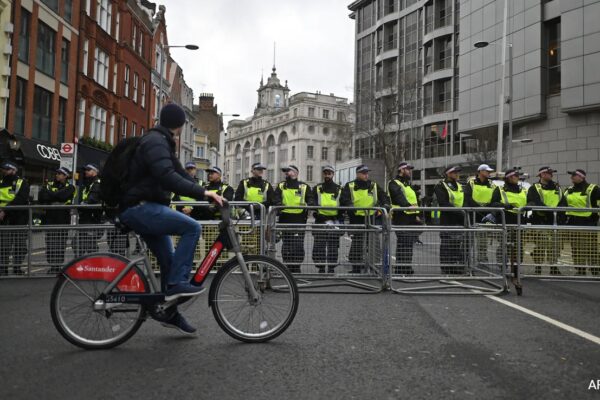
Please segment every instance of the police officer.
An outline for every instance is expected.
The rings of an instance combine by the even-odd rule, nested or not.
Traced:
[[[252,177],[241,180],[237,188],[234,197],[235,201],[242,201],[262,203],[266,209],[273,204],[273,199],[274,191],[272,185],[263,178],[264,171],[266,167],[260,163],[254,163],[251,168]],[[260,210],[255,209],[254,212],[256,219],[260,218]]]
[[[100,171],[96,164],[91,163],[84,166],[84,184],[80,193],[80,204],[85,205],[96,205],[101,204],[100,195],[100,179],[98,175]],[[78,237],[78,256],[98,251],[98,241],[102,236],[102,230],[94,229],[96,230],[80,230]],[[79,224],[101,224],[102,211],[99,209],[93,209],[89,210],[83,209],[79,209]]]
[[[398,167],[398,175],[392,180],[388,182],[388,193],[390,198],[392,210],[392,221],[393,225],[402,226],[412,226],[420,224],[419,211],[406,210],[394,212],[393,208],[406,207],[410,207],[414,208],[419,206],[417,195],[414,189],[410,186],[412,173],[414,166],[406,162],[401,162]],[[393,274],[412,275],[414,272],[412,267],[413,249],[415,242],[418,240],[419,232],[398,230],[396,233],[396,262],[393,269]]]
[[[334,273],[338,262],[339,243],[341,235],[336,225],[343,223],[343,215],[339,210],[333,209],[322,209],[315,211],[315,224],[313,236],[314,239],[312,257],[320,274],[325,272],[327,266],[327,273]],[[322,168],[322,173],[323,181],[315,186],[312,191],[314,205],[324,207],[339,207],[341,192],[341,186],[333,181],[335,170],[332,166],[327,165]]]
[[[29,204],[29,196],[30,188],[27,181],[18,176],[18,169],[16,164],[7,161],[0,165],[0,173],[1,177],[0,186],[0,207],[9,206],[25,205]],[[27,231],[10,231],[0,230],[0,275],[7,275],[8,271],[8,265],[11,264],[15,275],[24,275],[20,267],[27,252]],[[3,227],[20,225],[24,226],[28,224],[28,210],[4,210],[0,209],[0,223]],[[12,254],[12,262],[8,259]]]
[[[182,206],[176,206],[175,209],[197,220],[201,219],[202,213],[202,207]],[[197,167],[195,163],[190,161],[185,164],[185,171],[195,183],[198,183],[201,187],[205,183],[201,180],[196,178],[197,171]],[[197,201],[194,198],[177,194],[173,194],[172,201],[192,202]]]
[[[490,174],[494,171],[488,164],[481,164],[477,170],[477,175],[474,179],[470,179],[464,189],[464,205],[467,207],[490,207],[492,196],[496,186],[490,179]],[[478,236],[476,245],[479,261],[484,263],[488,261],[487,254],[487,247],[488,237],[484,232]],[[474,213],[469,213],[470,220],[474,223],[481,223],[487,213],[479,212]]]
[[[65,167],[61,167],[56,170],[55,179],[51,182],[47,184],[40,190],[39,197],[40,204],[55,205],[71,205],[76,195],[76,188],[68,181],[71,171]],[[54,230],[49,230],[46,234],[46,254],[47,260],[50,266],[50,273],[59,273],[61,264],[63,264],[68,235],[68,229],[58,229]],[[50,225],[70,225],[70,209],[47,209],[45,217],[45,224]]]
[[[527,205],[539,207],[548,207],[553,208],[557,207],[561,200],[563,195],[562,190],[558,184],[553,180],[553,173],[558,172],[547,166],[543,166],[538,171],[539,181],[530,187],[527,194]],[[558,248],[555,244],[556,237],[554,231],[549,231],[534,231],[534,241],[535,247],[532,253],[533,260],[536,264],[534,270],[534,274],[541,274],[542,269],[541,264],[547,263],[551,265],[550,270],[550,274],[555,275],[561,275],[556,265],[558,260]],[[530,222],[534,225],[554,225],[556,221],[554,219],[554,213],[541,211],[532,211]]]
[[[230,201],[234,199],[234,191],[232,187],[226,183],[222,182],[222,170],[217,166],[212,166],[205,170],[208,182],[204,185],[205,191],[214,192],[220,196]],[[199,208],[200,212],[198,218],[192,215],[195,219],[210,220],[215,219],[220,219],[220,213],[217,211],[212,211],[207,208]]]
[[[582,168],[567,172],[571,175],[572,185],[564,192],[564,196],[560,204],[563,206],[575,208],[598,208],[600,204],[600,190],[597,185],[586,182],[586,173]],[[599,266],[597,232],[573,232],[571,235],[571,245],[574,263],[577,265],[586,265]],[[576,211],[566,211],[567,225],[574,226],[597,226],[599,216],[597,212]],[[576,275],[586,275],[586,268],[576,267]],[[590,268],[592,275],[600,275],[600,268]]]
[[[294,165],[290,165],[281,169],[286,175],[285,180],[279,183],[274,192],[274,205],[279,206],[301,206],[312,205],[312,201],[311,188],[305,183],[298,180],[299,169]],[[303,227],[297,231],[292,231],[286,230],[282,232],[282,257],[285,264],[292,273],[297,273],[301,272],[300,264],[304,261],[305,255],[304,244],[305,228]],[[289,208],[280,210],[278,222],[281,224],[306,224],[308,212],[306,209]]]
[[[462,242],[463,234],[459,233],[441,230],[440,235],[440,262],[442,265],[441,269],[443,274],[464,274],[464,258]],[[454,207],[459,208],[464,206],[464,191],[462,186],[458,181],[462,169],[457,166],[451,166],[444,171],[446,178],[442,180],[435,186],[434,191],[439,207]],[[465,224],[465,215],[459,212],[444,211],[440,213],[440,225],[447,226],[459,226],[463,227]],[[458,264],[455,268],[443,264]]]
[[[341,206],[346,207],[366,208],[379,207],[389,208],[389,198],[383,189],[375,182],[369,180],[369,170],[368,166],[363,164],[356,167],[356,179],[346,184],[342,190],[340,202]],[[349,256],[349,260],[352,265],[350,273],[357,274],[364,270],[365,266],[365,232],[356,232],[352,234],[352,241]],[[357,210],[348,212],[350,224],[367,226],[367,217],[372,218],[377,214],[374,210]]]

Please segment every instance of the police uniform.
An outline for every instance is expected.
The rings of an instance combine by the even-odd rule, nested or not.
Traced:
[[[557,266],[559,246],[557,242],[557,234],[551,230],[541,230],[539,231],[533,231],[533,238],[535,247],[532,253],[532,257],[536,265],[534,271],[537,274],[541,274],[541,264],[550,264],[550,274],[556,275],[560,273]],[[560,186],[555,182],[551,180],[544,184],[541,179],[529,188],[527,195],[527,205],[538,207],[546,207],[553,208],[557,207],[561,201],[563,196],[563,192]],[[554,218],[554,213],[541,211],[532,211],[530,222],[534,225],[553,225],[557,222]],[[538,176],[544,173],[552,173],[557,172],[549,167],[541,167],[538,172]]]
[[[481,179],[479,175],[467,182],[464,188],[464,206],[473,208],[484,207],[490,207],[491,201],[496,185],[489,179]],[[487,263],[488,259],[487,255],[489,235],[482,232],[475,236],[478,261],[482,263]],[[476,212],[468,214],[470,222],[474,224],[482,222],[483,218],[490,212]],[[492,172],[493,170],[487,164],[483,164],[478,167],[477,172],[484,171]]]
[[[451,232],[442,230],[440,233],[440,262],[442,265],[441,269],[443,274],[464,274],[464,258],[463,233]],[[439,207],[454,207],[459,208],[464,206],[464,193],[463,186],[458,182],[448,178],[444,178],[435,186],[434,191]],[[440,213],[440,225],[447,226],[457,226],[464,227],[465,223],[465,215],[460,212],[444,211]],[[453,166],[447,169],[444,173],[447,175],[452,172],[460,172],[461,168]],[[457,267],[450,267],[446,264],[457,264]]]
[[[298,180],[287,177],[285,181],[280,182],[277,186],[274,192],[274,205],[279,206],[301,206],[312,205],[311,189],[307,184]],[[286,230],[282,232],[282,258],[284,263],[292,273],[297,273],[301,272],[301,265],[305,257],[304,243],[305,231],[305,227],[297,231],[292,231]],[[280,210],[278,221],[281,224],[306,224],[308,213],[306,209],[290,208]],[[298,172],[298,168],[294,166],[290,166],[281,170],[285,172],[292,169]]]
[[[585,180],[586,174],[584,170],[578,169],[568,173],[572,175],[576,174],[584,178],[583,182],[571,186],[564,192],[564,196],[561,202],[561,206],[576,208],[598,208],[600,205],[600,188],[595,184],[590,184]],[[600,266],[600,258],[598,254],[598,233],[594,231],[592,232],[573,232],[570,237],[573,260],[576,265],[581,265]],[[597,226],[599,216],[597,212],[579,211],[566,211],[567,225],[574,226]],[[587,274],[585,268],[576,268],[576,275],[583,275]],[[590,268],[590,272],[596,276],[600,275],[600,268]]]
[[[27,233],[25,230],[19,231],[6,231],[7,226],[26,226],[28,223],[28,210],[4,210],[0,209],[0,211],[4,211],[4,216],[0,223],[3,228],[0,232],[0,275],[6,275],[8,272],[8,266],[12,264],[14,273],[22,276],[21,265],[27,252]],[[25,205],[29,204],[29,194],[30,188],[28,182],[16,175],[5,175],[0,182],[0,207],[9,206]],[[17,170],[17,166],[10,162],[5,162],[0,168],[5,170],[12,169]],[[9,257],[12,255],[12,263]]]
[[[314,239],[312,257],[315,264],[320,273],[324,273],[326,266],[329,273],[333,273],[338,263],[339,242],[341,237],[340,230],[335,226],[343,223],[343,217],[339,210],[333,209],[319,209],[314,213],[315,217],[315,226],[313,232]],[[339,207],[342,187],[331,179],[318,184],[312,189],[313,204],[322,207]],[[325,166],[322,171],[329,171],[334,172],[333,166]]]
[[[51,273],[59,272],[60,267],[64,262],[64,258],[68,236],[68,229],[54,229],[46,232],[46,255],[50,268]],[[76,195],[76,188],[69,182],[62,183],[56,180],[44,186],[40,191],[39,196],[40,204],[57,205],[71,205]],[[70,209],[48,209],[45,214],[44,223],[47,225],[70,225]],[[56,171],[69,177],[71,173],[68,169],[61,167]]]
[[[347,183],[342,190],[340,202],[342,207],[370,208],[375,207],[389,207],[389,199],[386,193],[377,183],[370,180],[364,180],[357,179]],[[349,260],[352,265],[351,273],[360,273],[365,267],[365,258],[368,254],[369,242],[365,240],[365,232],[356,232],[352,234],[352,241],[349,254]],[[349,220],[350,224],[357,225],[367,226],[367,218],[374,220],[376,216],[375,210],[357,210],[348,212]],[[369,168],[365,165],[361,165],[356,168],[356,172],[368,172]]]
[[[235,201],[239,201],[254,202],[263,204],[267,210],[273,203],[274,191],[272,185],[261,177],[256,177],[254,176],[241,180],[237,188],[234,197]],[[266,170],[265,166],[259,163],[252,164],[252,169],[257,169]],[[254,213],[256,219],[260,219],[260,210],[255,208]]]
[[[102,230],[95,229],[93,230],[80,230],[78,233],[78,256],[99,251],[98,240],[104,235]],[[100,193],[100,178],[95,176],[90,178],[86,178],[80,192],[80,204],[85,205],[97,205],[101,204]],[[79,209],[79,224],[83,225],[92,224],[101,224],[102,210],[98,209],[89,210],[83,209]],[[83,169],[99,172],[98,167],[92,164],[88,164]]]
[[[393,180],[388,182],[388,196],[389,194],[392,210],[392,224],[398,226],[410,226],[421,225],[418,217],[421,212],[414,210],[393,211],[394,208],[405,207],[418,207],[419,205],[416,191],[410,185],[410,177],[397,175]],[[413,251],[414,245],[418,238],[420,233],[413,231],[396,230],[396,263],[394,264],[393,273],[405,275],[412,275],[414,272],[412,267]],[[399,164],[399,169],[413,169],[413,166],[405,162]]]

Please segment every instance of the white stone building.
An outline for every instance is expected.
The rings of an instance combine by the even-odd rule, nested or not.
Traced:
[[[268,169],[265,178],[272,183],[280,182],[283,178],[280,168],[289,164],[295,164],[300,170],[299,179],[313,185],[321,180],[321,167],[328,164],[334,166],[349,159],[352,154],[351,148],[354,125],[354,108],[345,98],[317,93],[301,92],[289,97],[290,89],[280,83],[275,68],[265,85],[262,80],[258,92],[258,103],[253,116],[243,120],[233,120],[229,122],[225,140],[225,160],[224,169],[225,179],[235,186],[242,179],[249,176],[251,164],[261,161]]]

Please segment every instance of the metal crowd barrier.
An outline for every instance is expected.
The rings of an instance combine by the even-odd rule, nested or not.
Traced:
[[[8,212],[21,211],[27,214],[27,225],[12,225],[0,224],[0,277],[45,277],[53,274],[64,264],[77,257],[96,252],[110,252],[117,253],[129,258],[141,252],[145,246],[141,246],[136,235],[123,233],[111,223],[93,224],[78,224],[78,210],[95,210],[102,211],[102,207],[97,205],[30,205],[28,206],[10,206],[0,208]],[[260,203],[238,202],[230,202],[234,206],[249,208],[248,218],[255,216],[254,207],[261,211],[255,214],[258,219],[239,220],[238,225],[242,246],[246,254],[265,254],[264,230],[265,208]],[[203,226],[202,237],[198,244],[194,257],[195,265],[204,257],[218,233],[218,221],[200,221]],[[46,225],[39,222],[39,218],[48,210],[70,210],[71,225]],[[179,202],[175,205],[188,205],[200,207],[209,207],[207,202]],[[225,253],[220,258],[221,266],[228,258],[229,254]],[[154,256],[149,253],[150,259],[155,262]],[[157,273],[159,268],[155,265]],[[175,243],[178,238],[173,238]]]
[[[518,249],[517,260],[522,278],[529,278],[571,280],[585,280],[600,281],[600,228],[597,223],[590,221],[590,225],[581,225],[581,221],[569,221],[566,212],[590,212],[594,214],[600,213],[600,208],[576,208],[558,207],[554,208],[542,207],[525,207],[520,210],[530,216],[537,212],[543,212],[552,219],[552,225],[527,224],[527,220],[519,213],[517,232]]]
[[[358,210],[373,211],[376,215],[364,217],[364,222],[357,224],[338,223],[324,224],[315,224],[310,214],[319,209],[330,210],[334,208],[310,206],[279,206],[270,208],[266,221],[267,225],[268,254],[282,261],[295,276],[301,290],[315,292],[356,293],[378,293],[386,288],[388,271],[389,221],[387,209],[377,207],[369,208],[338,207],[334,209],[341,211],[354,211]],[[305,224],[277,222],[277,217],[282,209],[302,209],[309,213],[309,221]]]
[[[507,237],[504,210],[497,208],[466,208],[415,207],[411,208],[392,208],[390,215],[391,219],[390,266],[390,278],[391,290],[396,293],[407,294],[498,294],[508,290],[507,277],[511,275],[507,268]],[[424,216],[433,212],[453,212],[458,225],[442,225],[431,223]],[[400,214],[406,211],[419,212],[417,222],[410,225],[404,224]],[[493,215],[496,223],[479,223],[483,216],[488,214]]]

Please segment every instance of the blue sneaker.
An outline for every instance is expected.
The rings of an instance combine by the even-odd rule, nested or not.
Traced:
[[[187,297],[196,296],[204,292],[205,288],[202,286],[196,286],[186,282],[184,283],[180,283],[169,287],[166,292],[165,301],[170,301],[182,297]]]
[[[186,335],[191,336],[196,335],[197,329],[190,325],[185,319],[182,314],[178,313],[172,316],[169,320],[160,323],[163,326],[169,328],[177,329],[180,332]]]

